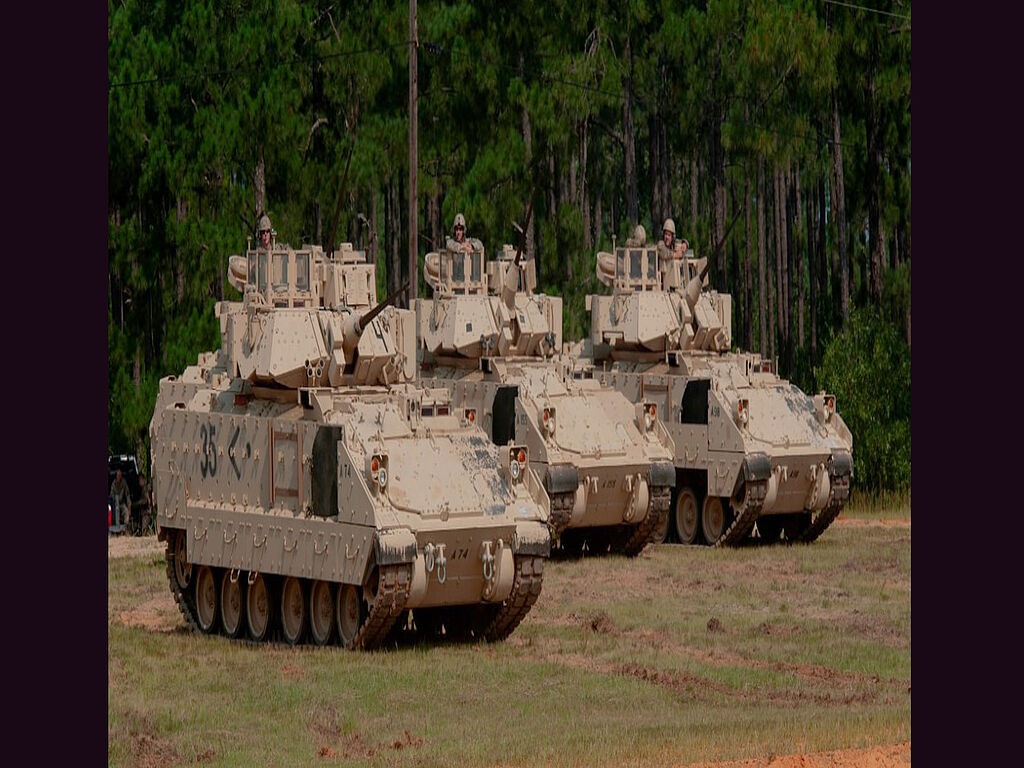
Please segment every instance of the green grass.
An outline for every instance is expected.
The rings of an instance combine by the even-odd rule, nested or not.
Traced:
[[[345,765],[371,766],[490,765],[663,765],[896,743],[910,740],[910,499],[882,514],[856,506],[815,544],[714,550],[662,545],[631,561],[620,557],[548,564],[542,596],[520,628],[503,644],[419,646],[371,653],[257,647],[187,633],[170,602],[161,555],[109,559],[108,742],[111,766],[199,764],[220,766]],[[132,626],[130,611],[148,612],[156,627]],[[861,519],[892,521],[886,525],[855,524]]]

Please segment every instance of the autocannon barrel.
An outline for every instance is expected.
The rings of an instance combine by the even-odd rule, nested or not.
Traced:
[[[364,331],[381,312],[396,301],[409,288],[409,281],[406,281],[402,286],[377,305],[364,313],[352,314],[346,321],[344,327],[344,346],[347,355],[353,349]]]

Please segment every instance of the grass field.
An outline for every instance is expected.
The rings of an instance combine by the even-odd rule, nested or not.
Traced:
[[[910,742],[911,735],[911,535],[909,498],[856,503],[814,544],[713,550],[661,544],[633,560],[619,557],[548,563],[541,598],[521,626],[504,644],[424,645],[370,653],[252,646],[186,632],[167,587],[163,557],[154,542],[137,554],[108,558],[108,747],[111,766],[166,766],[196,763],[213,766],[351,765],[390,766],[673,765]]]

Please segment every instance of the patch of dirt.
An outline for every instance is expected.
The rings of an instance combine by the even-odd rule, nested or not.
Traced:
[[[158,541],[156,535],[155,534],[147,536],[137,537],[128,535],[108,536],[108,559],[147,554],[163,554],[166,549],[165,543]]]
[[[717,617],[711,617],[707,624],[707,630],[710,632],[720,632],[724,631],[722,625],[720,621]]]
[[[911,765],[911,741],[894,745],[847,749],[805,754],[798,754],[722,762],[704,762],[677,766],[676,768],[903,768]]]
[[[158,736],[155,727],[148,716],[129,712],[123,733],[127,738],[130,756],[129,764],[141,768],[167,768],[184,762],[171,741]],[[115,740],[117,733],[108,729],[108,743]]]
[[[423,738],[411,734],[406,730],[401,737],[397,738],[386,744],[376,745],[369,744],[357,733],[342,737],[332,746],[328,744],[321,744],[317,751],[318,757],[332,759],[349,760],[357,758],[373,758],[384,749],[390,749],[399,750],[412,747],[421,747],[424,742]]]
[[[402,738],[394,740],[391,746],[394,749],[402,749],[406,747],[418,747],[422,746],[424,742],[421,737],[412,736],[406,729]]]
[[[136,607],[122,612],[118,616],[118,620],[123,624],[130,627],[138,627],[150,631],[162,633],[170,633],[175,631],[179,625],[180,614],[174,602],[173,596],[168,592],[152,599]]]
[[[599,611],[590,618],[588,625],[592,632],[606,634],[610,632],[614,629],[614,625],[607,613],[603,611]]]
[[[365,743],[357,733],[342,737],[335,747],[324,744],[319,746],[317,753],[320,758],[338,758],[345,760],[356,758],[374,758],[378,749]]]
[[[795,624],[788,627],[778,625],[771,622],[763,622],[754,630],[759,634],[770,636],[785,636],[802,632],[801,628]]]
[[[746,698],[747,694],[736,690],[726,685],[704,677],[684,672],[671,672],[655,670],[633,664],[618,668],[619,673],[635,677],[644,681],[668,688],[680,694],[691,697],[702,689],[712,690],[721,694]]]

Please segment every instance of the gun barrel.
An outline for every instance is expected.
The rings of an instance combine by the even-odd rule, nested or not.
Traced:
[[[356,335],[361,334],[366,327],[387,307],[393,304],[400,296],[406,292],[409,286],[408,279],[403,285],[374,308],[358,318],[355,322],[354,328]]]

